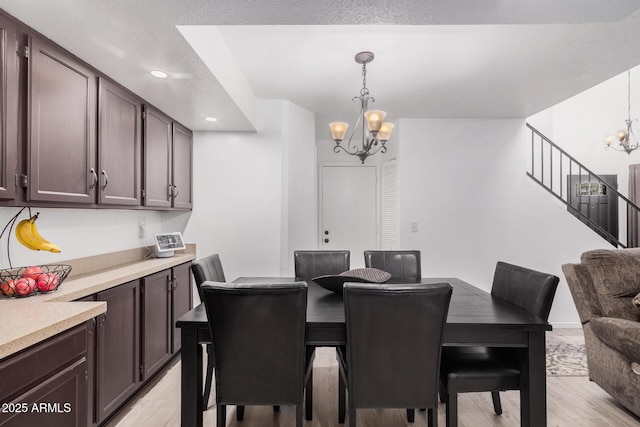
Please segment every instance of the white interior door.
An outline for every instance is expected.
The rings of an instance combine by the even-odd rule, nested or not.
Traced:
[[[321,207],[320,248],[327,250],[340,250],[347,249],[351,251],[351,268],[364,266],[363,250],[376,249],[378,240],[377,233],[377,175],[375,166],[321,166]]]

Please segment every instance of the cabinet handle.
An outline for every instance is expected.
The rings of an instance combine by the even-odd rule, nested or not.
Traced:
[[[174,199],[175,198],[178,196],[179,192],[178,188],[177,186],[173,186],[173,187],[175,191],[173,195]]]
[[[168,196],[169,198],[173,197],[173,187],[174,186],[170,185],[168,187]]]
[[[173,290],[177,289],[177,288],[179,285],[179,281],[175,278],[174,277],[172,281],[173,283]]]
[[[98,177],[96,172],[93,167],[90,169],[90,173],[92,176],[93,180],[91,184],[90,185],[89,190],[93,190],[97,184],[98,182]]]
[[[170,278],[168,281],[168,292],[172,292],[174,288],[173,286],[173,282]]]
[[[101,188],[103,190],[105,190],[108,184],[109,179],[107,174],[105,170],[101,170],[101,175],[103,175],[105,177],[104,184]]]
[[[107,315],[108,314],[104,313],[101,321],[99,325],[99,327],[103,327],[103,326],[106,321]]]
[[[92,335],[94,330],[95,330],[97,323],[96,319],[95,317],[91,319],[92,323],[92,326],[89,328],[88,333],[90,335]]]

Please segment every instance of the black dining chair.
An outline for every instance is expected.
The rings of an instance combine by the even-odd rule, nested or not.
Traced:
[[[204,303],[204,297],[202,293],[201,286],[205,281],[222,282],[226,281],[222,265],[218,254],[214,254],[203,258],[193,261],[191,266],[191,270],[193,275],[200,300]],[[212,344],[206,344],[207,360],[207,366],[205,383],[205,387],[203,395],[203,408],[207,408],[211,390],[214,367],[214,362]]]
[[[350,269],[350,250],[296,250],[294,253],[294,272],[296,279],[301,280],[310,279],[321,276],[330,275],[337,275]],[[313,384],[312,366],[311,373],[308,378],[305,397],[306,401],[306,420],[312,420]],[[310,345],[307,353],[314,353],[314,348]]]
[[[495,414],[501,415],[502,411],[499,392],[507,390],[520,390],[521,386],[520,371],[521,349],[513,348],[471,347],[444,347],[442,355],[442,362],[440,374],[440,398],[446,405],[447,427],[457,427],[457,393],[491,391]],[[491,293],[493,297],[517,306],[542,319],[547,321],[559,280],[557,276],[502,262],[497,262]]]
[[[377,284],[345,283],[344,288],[344,298],[347,339],[346,347],[339,347],[337,353],[340,373],[347,388],[349,427],[356,427],[356,410],[362,408],[428,408],[428,427],[437,427],[438,388],[438,376],[443,338],[443,332],[453,288],[448,284]],[[415,409],[406,409],[409,422],[414,422]],[[340,396],[339,406],[344,408],[344,396]]]
[[[307,284],[303,282],[278,284],[260,283],[241,284],[204,282],[202,289],[215,358],[217,426],[226,426],[226,406],[238,405],[239,409],[247,405],[296,405],[296,427],[302,427],[303,415],[304,386],[311,362],[306,356],[305,335],[307,296]],[[238,411],[238,419],[242,420],[242,414]]]
[[[327,275],[335,275],[349,270],[350,266],[350,250],[296,250],[294,253],[294,268],[296,278],[305,279],[309,279],[320,276]]]
[[[404,283],[418,283],[421,279],[421,253],[417,250],[368,250],[364,252],[365,266],[382,270],[391,274],[391,280],[398,281]]]

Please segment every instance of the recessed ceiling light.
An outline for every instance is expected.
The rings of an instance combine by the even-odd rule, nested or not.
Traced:
[[[211,122],[215,122],[218,120],[214,117],[206,117],[205,120]]]
[[[168,77],[168,73],[162,70],[161,70],[153,69],[155,70],[150,70],[150,74],[155,77],[160,79],[164,79]]]

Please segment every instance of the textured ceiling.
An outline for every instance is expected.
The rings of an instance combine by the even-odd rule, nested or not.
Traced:
[[[368,66],[368,85],[378,107],[388,111],[390,120],[405,117],[526,117],[593,86],[640,63],[640,3],[635,0],[555,0],[345,1],[237,1],[41,0],[0,0],[0,7],[91,64],[193,130],[250,131],[256,129],[255,100],[262,98],[287,99],[316,113],[319,138],[325,137],[326,122],[338,119],[353,122],[358,107],[350,101],[361,88],[360,66],[352,60],[357,51],[372,50],[377,58]],[[160,81],[147,75],[150,68],[167,69],[171,78]],[[217,116],[215,124],[204,121],[206,116]]]

